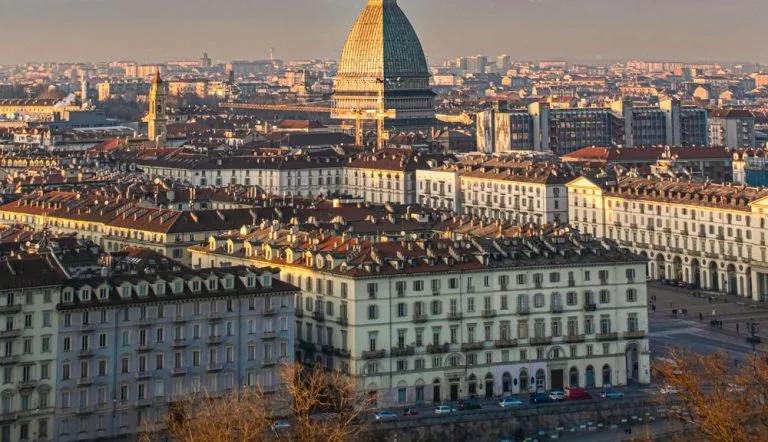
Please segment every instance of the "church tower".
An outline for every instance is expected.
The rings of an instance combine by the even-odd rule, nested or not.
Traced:
[[[167,137],[167,121],[166,110],[168,94],[168,85],[161,80],[159,70],[157,70],[153,79],[149,96],[149,112],[147,117],[148,125],[148,137],[151,142],[155,142],[158,147],[165,144]]]

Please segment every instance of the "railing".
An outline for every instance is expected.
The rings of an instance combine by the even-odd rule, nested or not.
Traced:
[[[593,303],[588,303],[584,305],[584,310],[589,312],[593,312],[597,310],[597,305]]]
[[[431,354],[434,354],[445,353],[449,352],[450,348],[449,344],[429,344],[427,347],[427,352]]]
[[[143,353],[148,352],[151,350],[151,346],[148,344],[140,344],[136,349],[137,352]]]
[[[220,336],[209,336],[207,339],[208,344],[211,345],[220,345],[222,342],[222,337]]]
[[[138,380],[147,379],[152,377],[153,373],[149,371],[143,370],[145,371],[140,371],[135,373],[135,378]]]
[[[518,306],[517,313],[519,315],[529,315],[531,312],[530,307],[528,306]]]
[[[209,372],[217,372],[223,370],[223,364],[221,363],[211,363],[206,366],[206,371]]]
[[[279,309],[274,307],[273,308],[267,309],[263,311],[263,316],[266,317],[270,317],[275,316],[279,313]]]
[[[561,305],[552,305],[550,308],[551,313],[561,313],[564,311],[564,307]]]
[[[0,314],[8,314],[19,313],[21,310],[22,306],[19,304],[14,304],[10,305],[0,306]]]
[[[611,332],[607,333],[598,333],[595,338],[599,341],[614,340],[618,339],[618,333],[616,332]]]
[[[12,329],[10,330],[6,330],[0,331],[0,339],[5,339],[18,338],[21,334],[21,330],[19,329]]]
[[[174,315],[173,322],[176,323],[182,323],[187,321],[183,315],[176,315],[175,317]]]
[[[411,356],[415,354],[415,347],[411,346],[407,346],[402,348],[397,347],[391,349],[391,353],[392,357]]]
[[[362,356],[363,359],[380,359],[385,357],[386,355],[386,351],[387,350],[383,349],[382,350],[370,351],[363,351]]]
[[[414,314],[413,317],[413,322],[416,323],[422,323],[427,322],[428,318],[427,315],[423,314]]]
[[[530,345],[542,345],[551,344],[552,342],[552,338],[550,337],[531,337],[529,341]]]
[[[458,321],[462,320],[463,314],[458,312],[449,312],[448,315],[448,320],[451,321]]]
[[[173,368],[171,371],[172,376],[177,376],[186,375],[188,371],[189,370],[185,367],[179,367],[177,368]]]
[[[502,340],[498,340],[494,341],[494,346],[498,348],[505,348],[514,347],[518,345],[517,339],[500,339]]]
[[[497,316],[497,311],[495,310],[483,310],[481,313],[481,317],[485,319],[488,319],[493,318]]]
[[[181,348],[187,346],[186,339],[182,338],[177,338],[172,341],[172,346],[175,348]]]
[[[276,339],[277,335],[277,331],[272,330],[266,331],[266,330],[262,332],[262,339],[265,340],[272,340]]]
[[[583,334],[579,335],[569,335],[565,336],[564,341],[568,343],[573,343],[584,342],[585,340],[585,336],[586,335]]]
[[[346,316],[341,316],[337,317],[336,321],[339,325],[346,326],[348,325],[348,317]]]
[[[313,319],[318,322],[324,322],[325,318],[325,317],[324,313],[316,311],[314,312],[313,313]]]
[[[33,380],[29,379],[27,380],[23,380],[18,383],[18,389],[20,390],[33,389],[37,387],[39,383],[39,380]],[[78,384],[79,386],[79,382],[78,380]],[[92,378],[91,381],[92,383]]]
[[[303,309],[296,308],[295,311],[295,316],[299,318],[304,316],[304,312]]]
[[[485,346],[486,345],[482,342],[475,342],[471,343],[465,343],[461,344],[461,350],[464,351],[471,351],[482,350]]]
[[[6,365],[17,364],[20,360],[20,356],[18,355],[11,355],[9,356],[4,356],[0,357],[0,365]]]
[[[637,339],[644,338],[647,332],[643,331],[628,331],[623,333],[623,335],[625,339]]]

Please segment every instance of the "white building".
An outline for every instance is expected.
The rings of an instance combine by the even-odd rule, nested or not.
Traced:
[[[621,245],[649,258],[649,276],[654,279],[664,278],[681,280],[695,284],[706,290],[736,294],[756,300],[765,300],[768,292],[765,227],[768,216],[768,190],[706,183],[689,183],[633,178],[598,178],[580,177],[568,183],[571,224],[582,232],[615,240]]]
[[[280,267],[282,280],[298,285],[304,291],[296,298],[298,360],[322,362],[326,367],[340,369],[354,378],[361,389],[377,393],[379,406],[496,395],[540,389],[557,389],[568,385],[590,387],[627,384],[629,378],[644,384],[650,382],[647,331],[645,260],[606,242],[561,232],[537,236],[524,235],[495,239],[477,238],[373,243],[344,237],[318,235],[310,240],[277,247],[272,241],[254,242],[236,236],[211,238],[209,246],[192,247],[193,260],[204,267],[246,263]]]

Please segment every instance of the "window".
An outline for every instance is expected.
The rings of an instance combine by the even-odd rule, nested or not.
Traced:
[[[568,292],[567,295],[567,305],[572,306],[577,305],[578,301],[578,294],[575,292]]]
[[[368,308],[368,318],[369,320],[373,320],[378,319],[378,310],[376,305],[370,305]]]
[[[539,294],[534,295],[534,307],[536,308],[540,308],[544,307],[545,302],[545,298],[544,295],[539,293]]]
[[[606,290],[602,290],[599,294],[600,304],[605,304],[610,303],[610,292]]]
[[[406,285],[406,281],[397,281],[396,284],[396,292],[399,297],[401,297],[405,296]]]
[[[551,272],[549,275],[549,282],[552,283],[558,283],[560,280],[560,273],[558,272]]]
[[[378,284],[376,283],[368,283],[367,286],[367,292],[370,300],[371,299],[376,299],[377,294],[378,290]]]
[[[424,283],[423,280],[417,280],[413,281],[413,290],[417,292],[423,291],[424,287]]]
[[[405,303],[398,303],[397,308],[398,313],[398,317],[403,317],[407,316],[407,307]]]
[[[627,302],[632,303],[637,301],[637,290],[635,289],[628,289],[626,293],[627,298]]]
[[[628,281],[630,282],[634,282],[635,276],[635,269],[626,269],[626,276]]]
[[[442,304],[441,302],[437,300],[433,300],[431,303],[431,314],[436,315],[440,315],[442,312]]]

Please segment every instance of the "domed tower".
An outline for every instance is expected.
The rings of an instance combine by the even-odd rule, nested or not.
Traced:
[[[413,27],[395,0],[368,0],[367,5],[351,29],[339,61],[338,71],[334,87],[334,119],[356,119],[365,114],[372,115],[381,110],[395,111],[395,118],[385,120],[385,127],[389,129],[408,129],[427,128],[435,124],[434,93],[429,86],[430,74],[422,46]],[[383,106],[379,103],[383,97]]]

